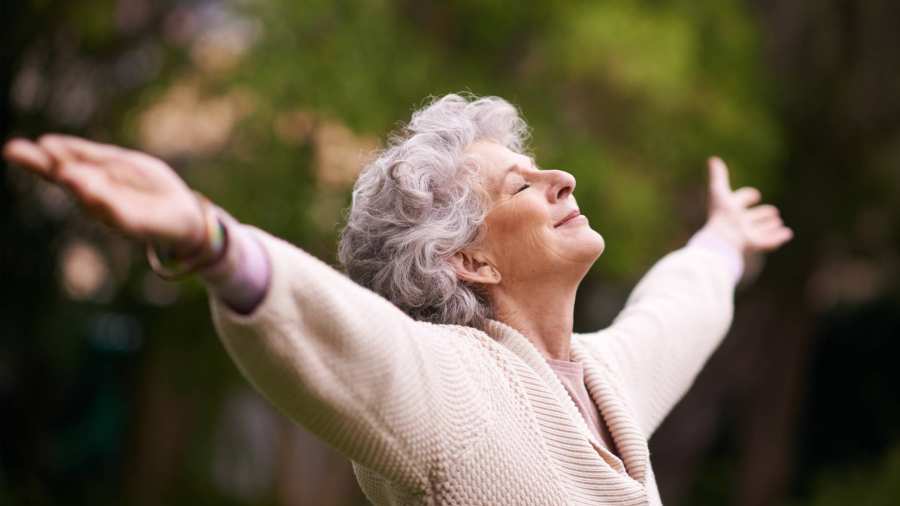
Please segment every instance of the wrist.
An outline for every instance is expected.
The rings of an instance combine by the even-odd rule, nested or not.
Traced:
[[[701,248],[715,253],[721,257],[724,261],[732,275],[732,279],[737,283],[743,274],[745,266],[743,242],[735,241],[734,237],[715,225],[708,224],[695,233],[687,243],[687,247],[696,248]]]
[[[747,245],[747,241],[740,232],[723,220],[714,216],[710,218],[697,234],[707,237],[711,240],[720,242],[721,244],[726,245],[741,254],[745,253]]]
[[[199,193],[195,192],[203,218],[203,233],[197,244],[182,248],[157,244],[150,242],[146,243],[146,252],[148,261],[152,269],[162,278],[172,280],[181,278],[217,263],[224,255],[228,246],[228,235],[214,206],[206,197]]]
[[[197,195],[195,199],[198,211],[197,216],[192,220],[194,224],[184,239],[173,241],[168,248],[174,258],[184,260],[197,256],[201,256],[210,252],[207,251],[211,244],[209,237],[208,223],[205,215],[206,210],[201,196]]]

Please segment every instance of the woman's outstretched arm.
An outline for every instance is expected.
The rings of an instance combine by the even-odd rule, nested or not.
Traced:
[[[201,274],[212,292],[209,301],[214,325],[227,350],[247,378],[285,414],[317,434],[353,460],[382,474],[385,478],[418,494],[430,487],[429,472],[443,459],[452,458],[475,435],[488,407],[478,401],[484,397],[473,385],[472,371],[462,369],[475,361],[470,348],[455,345],[462,340],[449,338],[442,327],[414,321],[396,307],[304,251],[257,228],[239,223],[222,211],[227,230],[241,239],[234,243],[257,248],[252,256],[233,251]],[[170,245],[175,251],[192,252],[202,241],[204,221],[195,195],[165,163],[141,153],[66,136],[45,136],[37,143],[18,139],[7,144],[3,154],[10,160],[69,190],[91,214],[132,238]],[[248,258],[263,259],[268,272],[260,292],[242,302],[227,295],[241,290],[240,264]]]
[[[256,227],[231,221],[230,227],[261,245],[270,265],[269,284],[258,304],[247,314],[240,313],[222,297],[211,296],[209,301],[213,322],[226,349],[247,379],[284,413],[324,439],[352,459],[411,489],[423,490],[428,484],[428,470],[441,459],[442,445],[451,453],[456,429],[484,415],[477,403],[478,395],[459,367],[473,359],[451,344],[456,340],[440,331],[441,327],[415,322],[388,301],[351,281],[343,274],[299,248]]]
[[[793,237],[791,230],[784,226],[775,207],[770,205],[752,207],[761,197],[757,189],[746,187],[731,191],[726,167],[718,158],[709,160],[709,216],[706,224],[685,247],[668,254],[655,264],[632,291],[624,308],[609,327],[584,338],[590,349],[615,367],[622,378],[636,416],[648,439],[687,391],[710,356],[726,335],[732,321],[734,290],[743,268],[743,253],[775,250]]]

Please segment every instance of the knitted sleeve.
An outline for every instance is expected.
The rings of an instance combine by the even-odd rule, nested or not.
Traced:
[[[630,294],[625,306],[609,327],[593,334],[586,334],[584,341],[595,354],[618,372],[640,425],[648,438],[688,390],[708,359],[726,335],[732,321],[734,289],[738,277],[732,260],[713,249],[690,245],[670,253],[657,262],[639,282]]]
[[[479,422],[478,390],[463,369],[469,349],[456,345],[443,327],[415,321],[384,298],[359,285],[325,263],[289,243],[252,226],[241,224],[263,247],[270,260],[271,279],[261,302],[247,315],[239,313],[215,295],[208,297],[214,326],[228,353],[248,380],[283,413],[329,443],[353,461],[374,470],[397,485],[419,493],[429,488],[432,466],[468,434],[475,434]]]

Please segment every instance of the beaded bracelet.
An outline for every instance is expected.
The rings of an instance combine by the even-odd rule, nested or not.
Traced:
[[[215,263],[223,257],[228,247],[228,235],[224,226],[219,218],[214,205],[201,193],[194,191],[200,205],[204,217],[205,229],[202,243],[189,254],[176,257],[172,249],[164,249],[159,245],[149,241],[145,245],[146,255],[151,268],[160,277],[167,280],[177,280],[183,278]]]

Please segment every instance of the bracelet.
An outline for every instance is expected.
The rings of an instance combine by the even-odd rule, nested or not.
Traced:
[[[204,217],[205,229],[202,243],[189,254],[176,257],[172,251],[150,241],[145,244],[145,250],[148,262],[152,270],[160,277],[167,280],[178,280],[214,264],[224,256],[228,246],[228,237],[227,230],[220,219],[214,205],[201,193],[194,191],[199,203]]]

